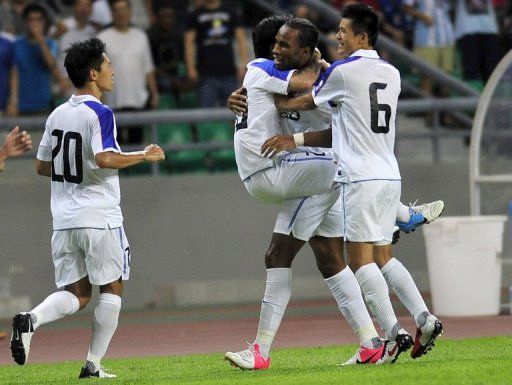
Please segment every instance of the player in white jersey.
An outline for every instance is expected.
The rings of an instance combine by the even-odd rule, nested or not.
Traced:
[[[261,310],[257,336],[248,349],[237,352],[227,352],[224,357],[235,366],[243,369],[256,370],[267,369],[270,365],[270,349],[291,296],[292,278],[292,263],[296,255],[306,242],[310,244],[315,256],[318,268],[338,304],[340,310],[358,337],[361,345],[358,353],[362,363],[379,363],[384,354],[384,345],[381,341],[366,308],[358,283],[352,271],[346,265],[343,258],[342,222],[338,219],[342,216],[339,182],[335,182],[329,192],[319,195],[287,200],[282,203],[276,222],[271,242],[265,257],[267,279],[264,297],[261,304]],[[331,123],[330,106],[303,112],[289,110],[281,112],[279,131],[291,135],[304,132],[312,132],[329,128]],[[281,26],[290,20],[283,16],[271,16],[261,21],[253,30],[253,41],[255,54],[259,57],[272,57],[270,49]],[[291,152],[296,153],[310,153],[317,156],[323,156],[331,152],[329,148],[298,147]],[[245,105],[242,105],[241,114],[246,113]],[[276,46],[273,52],[279,52],[280,47]]]
[[[122,153],[116,139],[116,124],[112,110],[100,102],[103,93],[112,90],[114,74],[105,51],[105,44],[98,39],[92,39],[72,45],[65,58],[65,66],[69,77],[78,91],[68,101],[55,109],[47,119],[45,131],[38,150],[36,166],[39,175],[51,177],[51,207],[53,219],[52,256],[55,268],[56,287],[65,289],[53,293],[31,311],[17,314],[13,317],[13,332],[11,340],[11,350],[15,362],[21,365],[27,362],[32,334],[40,326],[81,310],[87,305],[91,297],[92,285],[99,286],[100,294],[94,310],[92,324],[92,337],[85,364],[78,378],[97,377],[116,377],[102,368],[101,362],[117,326],[121,303],[123,281],[129,278],[131,257],[129,245],[122,226],[123,219],[120,207],[120,196],[118,170],[144,162],[159,162],[165,158],[162,148],[152,144],[140,152]]]
[[[234,140],[235,153],[239,174],[248,192],[258,200],[264,203],[280,203],[286,199],[315,195],[328,191],[331,187],[336,168],[331,155],[321,155],[306,153],[285,153],[272,159],[265,158],[259,151],[265,139],[276,134],[279,127],[279,115],[274,105],[273,93],[286,94],[310,89],[318,75],[313,55],[318,39],[318,31],[313,24],[304,19],[294,19],[277,35],[276,46],[281,48],[274,61],[263,58],[259,58],[249,63],[243,84],[251,101],[246,119],[237,122]],[[295,69],[301,69],[300,75]]]
[[[396,219],[400,192],[400,175],[393,151],[394,143],[394,123],[400,86],[399,72],[389,64],[381,60],[373,49],[377,36],[378,17],[369,6],[354,3],[343,10],[338,34],[339,50],[347,59],[334,63],[326,72],[322,80],[311,95],[293,99],[276,101],[279,108],[307,109],[329,102],[333,108],[333,124],[332,137],[333,147],[337,146],[344,184],[345,236],[347,243],[349,265],[355,273],[366,299],[385,333],[388,340],[395,342],[399,349],[404,350],[409,348],[412,342],[411,337],[399,326],[389,300],[387,284],[374,261],[378,262],[384,274],[395,289],[398,284],[405,289],[399,297],[413,315],[418,326],[415,345],[411,354],[415,358],[426,353],[442,330],[442,323],[429,313],[407,270],[396,260],[391,258],[390,247],[393,226]],[[266,143],[263,148],[265,152],[274,145]]]

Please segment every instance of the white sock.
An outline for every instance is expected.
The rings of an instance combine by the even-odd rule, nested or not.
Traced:
[[[278,329],[286,308],[291,296],[292,282],[292,268],[274,268],[272,269],[267,269],[267,276],[265,293],[262,302],[257,335],[255,341],[259,345],[261,354],[268,359],[272,342]]]
[[[411,213],[410,215],[409,207],[399,202],[396,220],[400,222],[408,222],[410,219]]]
[[[400,300],[413,317],[416,323],[419,315],[424,312],[428,312],[428,309],[408,270],[404,267],[402,263],[395,258],[391,258],[381,269],[382,273],[390,286],[394,291]]]
[[[75,295],[67,291],[58,291],[50,295],[40,304],[30,312],[32,319],[34,330],[41,325],[60,319],[67,315],[73,314],[79,310],[79,300]]]
[[[371,340],[377,337],[378,339],[378,334],[374,326],[371,318],[366,308],[359,285],[351,269],[347,266],[346,268],[335,275],[324,280],[325,281],[336,301],[341,312],[359,339],[360,345],[366,347],[371,348],[373,344]]]
[[[398,322],[390,301],[389,293],[387,284],[378,266],[374,262],[361,267],[355,272],[355,276],[360,285],[366,301],[388,340],[394,340],[399,327]]]
[[[108,293],[101,293],[98,298],[96,308],[95,306],[92,322],[92,328],[93,332],[88,354],[87,356],[87,360],[93,363],[96,371],[100,369],[101,360],[106,352],[112,337],[117,327],[119,315],[121,307],[121,298],[120,296]]]

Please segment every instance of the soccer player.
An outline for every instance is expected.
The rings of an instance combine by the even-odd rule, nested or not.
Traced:
[[[279,115],[273,100],[273,93],[286,95],[290,92],[298,92],[310,89],[318,76],[319,70],[313,55],[318,40],[319,32],[312,23],[304,19],[296,18],[288,22],[286,27],[276,36],[276,46],[280,48],[274,61],[263,58],[256,59],[247,65],[247,72],[243,84],[251,101],[244,120],[241,116],[236,126],[234,141],[235,155],[239,174],[248,192],[258,200],[264,203],[280,203],[286,199],[305,197],[327,192],[331,188],[336,167],[332,156],[327,154],[299,153],[284,153],[272,159],[265,158],[259,151],[265,139],[276,134],[279,127]],[[295,70],[300,68],[300,73]]]
[[[399,325],[389,300],[388,288],[376,262],[381,265],[382,271],[395,289],[403,289],[410,297],[398,295],[414,316],[418,327],[412,356],[416,358],[427,352],[442,331],[442,323],[427,310],[408,271],[397,261],[390,257],[390,245],[400,197],[400,175],[393,151],[394,144],[396,107],[400,90],[400,74],[393,66],[381,60],[373,49],[378,33],[378,17],[370,7],[360,4],[354,4],[342,9],[338,35],[339,50],[347,59],[336,62],[327,70],[323,78],[311,94],[291,99],[279,99],[275,102],[280,109],[308,110],[329,101],[333,109],[332,142],[341,167],[345,218],[345,237],[347,244],[349,265],[354,272],[369,305],[389,341],[394,341],[398,349],[406,350],[412,345],[412,338]],[[263,146],[263,153],[269,149],[278,138],[273,138]],[[388,254],[384,251],[378,247],[387,247]],[[309,144],[305,133],[304,142]]]
[[[112,110],[100,102],[103,93],[112,90],[114,85],[114,74],[105,51],[105,44],[97,38],[71,45],[65,59],[65,68],[77,92],[65,103],[56,108],[47,119],[45,131],[38,150],[36,163],[37,173],[51,178],[51,206],[53,219],[52,256],[55,268],[56,287],[65,289],[53,293],[31,311],[16,314],[13,318],[13,332],[11,342],[12,355],[16,363],[22,365],[26,363],[29,353],[32,334],[40,326],[81,310],[87,305],[91,297],[92,285],[99,286],[100,294],[94,310],[92,321],[92,337],[85,364],[78,378],[97,377],[117,377],[103,369],[101,363],[118,323],[123,285],[123,281],[129,278],[131,258],[130,248],[123,227],[123,218],[120,207],[120,195],[118,170],[144,162],[160,162],[165,157],[161,148],[153,144],[138,152],[122,153],[116,139],[116,124]]]
[[[256,339],[247,349],[239,352],[227,352],[224,357],[235,366],[243,369],[256,370],[267,369],[270,365],[270,348],[278,329],[291,295],[292,279],[291,265],[296,255],[307,241],[312,247],[318,267],[338,304],[339,308],[358,337],[361,345],[358,353],[362,363],[378,363],[384,355],[384,344],[380,339],[366,308],[358,283],[352,271],[346,265],[343,258],[343,247],[341,214],[340,184],[336,181],[329,192],[314,196],[287,200],[282,203],[270,245],[265,256],[267,278],[264,297],[262,301],[260,319]],[[284,111],[281,115],[280,127],[283,132],[292,134],[327,129],[331,123],[331,114],[328,104],[325,107],[302,113],[291,111]],[[273,57],[270,48],[275,40],[276,34],[284,24],[286,29],[290,20],[283,16],[271,16],[261,21],[253,31],[254,50],[257,57]],[[300,147],[292,153],[308,153],[324,156],[331,149],[307,147]],[[283,58],[287,53],[277,43],[273,53]]]

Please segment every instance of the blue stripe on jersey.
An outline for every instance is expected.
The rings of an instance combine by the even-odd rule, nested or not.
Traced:
[[[288,228],[290,228],[292,227],[294,222],[295,222],[297,216],[304,203],[308,198],[309,197],[306,197],[301,200],[294,213],[288,226]]]
[[[98,117],[100,125],[101,130],[102,142],[103,149],[114,148],[120,150],[117,145],[114,135],[114,120],[113,111],[108,107],[100,103],[92,101],[87,101],[83,103],[85,104],[95,112]]]
[[[250,64],[265,71],[269,76],[275,77],[285,81],[287,80],[291,70],[280,70],[275,67],[275,63],[273,61],[269,60],[264,60],[266,61],[257,62]]]
[[[325,72],[321,82],[317,85],[316,86],[314,90],[315,96],[319,92],[335,68],[341,65],[351,62],[355,61],[361,58],[361,56],[354,56],[343,60],[335,61]]]

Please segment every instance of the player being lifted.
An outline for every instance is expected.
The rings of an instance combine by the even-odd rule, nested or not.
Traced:
[[[354,4],[342,9],[338,35],[339,51],[346,59],[334,63],[327,71],[312,93],[294,98],[277,98],[276,105],[280,108],[296,110],[308,110],[328,102],[332,105],[332,144],[342,172],[345,234],[347,244],[349,265],[356,275],[369,306],[377,318],[388,340],[397,340],[397,346],[410,344],[410,336],[399,326],[389,300],[388,288],[379,268],[394,288],[402,288],[396,293],[413,315],[418,327],[411,355],[415,358],[427,352],[442,331],[442,324],[437,318],[429,313],[410,275],[400,262],[391,257],[390,244],[399,206],[401,179],[394,153],[396,107],[400,90],[400,74],[390,63],[381,60],[373,48],[378,37],[378,17],[370,7],[360,4]],[[264,143],[263,153],[289,147],[280,143],[283,138],[274,137]],[[304,134],[304,142],[308,144],[308,134]]]
[[[289,30],[300,31],[299,50],[293,55],[284,55],[275,61],[264,58],[258,58],[249,63],[243,83],[250,101],[247,114],[237,122],[234,138],[235,155],[239,174],[250,194],[263,203],[280,203],[286,199],[315,195],[327,192],[331,188],[336,168],[332,155],[328,154],[298,153],[284,153],[272,159],[265,158],[261,153],[261,147],[266,139],[279,133],[279,115],[274,103],[273,95],[277,93],[285,95],[291,92],[299,92],[311,89],[319,74],[319,67],[312,55],[318,42],[319,34],[315,26],[304,19],[295,19],[289,22]],[[283,53],[292,50],[287,41],[281,41]]]
[[[16,314],[13,319],[13,332],[11,342],[12,355],[16,363],[22,365],[26,363],[29,353],[32,334],[40,326],[76,312],[84,308],[90,300],[93,285],[99,286],[100,294],[93,312],[92,325],[92,337],[85,364],[78,378],[97,377],[117,377],[101,368],[101,359],[105,354],[118,323],[123,285],[123,281],[129,278],[131,258],[130,248],[123,227],[123,217],[121,212],[118,170],[144,162],[159,162],[165,159],[164,151],[157,145],[151,145],[139,152],[122,153],[116,139],[116,124],[112,110],[100,102],[102,94],[113,89],[114,75],[109,58],[105,55],[105,45],[97,38],[71,45],[67,53],[64,64],[70,79],[76,88],[76,93],[65,103],[56,108],[47,119],[45,130],[38,150],[36,163],[37,173],[51,178],[51,208],[53,219],[53,232],[51,244],[56,286],[65,289],[53,293],[31,311]]]

